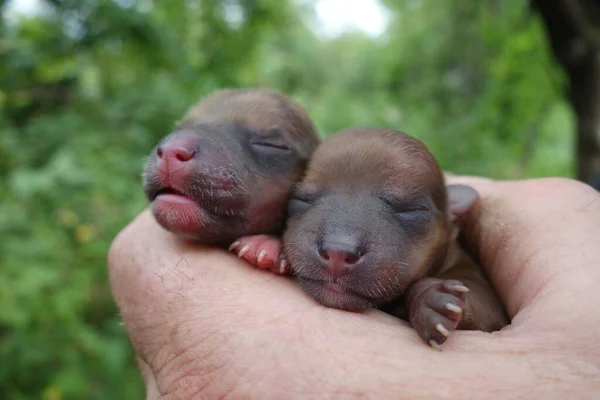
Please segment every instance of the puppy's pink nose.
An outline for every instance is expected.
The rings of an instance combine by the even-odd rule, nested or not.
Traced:
[[[349,272],[360,260],[362,256],[357,242],[351,238],[347,237],[335,237],[327,237],[319,248],[319,254],[321,258],[321,264],[335,279]]]
[[[164,160],[173,161],[177,160],[180,162],[186,162],[190,160],[195,156],[196,152],[188,149],[175,143],[168,143],[158,147],[157,152],[158,157]]]

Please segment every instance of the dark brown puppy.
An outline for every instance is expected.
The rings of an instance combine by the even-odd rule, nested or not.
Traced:
[[[479,197],[473,188],[461,185],[445,186],[443,176],[437,162],[423,143],[398,131],[366,128],[344,130],[327,139],[313,154],[304,178],[297,187],[289,206],[287,227],[283,239],[284,254],[295,277],[306,292],[323,305],[350,311],[361,311],[375,306],[409,321],[424,341],[438,350],[454,329],[476,329],[489,332],[499,329],[508,323],[502,304],[477,265],[457,244],[458,217],[469,209]]]
[[[144,190],[157,221],[166,229],[174,233],[199,240],[205,244],[228,245],[240,236],[262,233],[278,235],[284,227],[287,202],[294,183],[301,178],[310,155],[319,143],[319,137],[308,115],[300,105],[280,93],[265,89],[225,89],[210,94],[189,110],[175,130],[161,141],[147,160],[144,173]]]

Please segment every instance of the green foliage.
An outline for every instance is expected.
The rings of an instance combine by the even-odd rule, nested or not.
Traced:
[[[344,127],[371,125],[397,128],[424,140],[448,171],[504,178],[571,174],[572,117],[560,94],[561,78],[549,57],[540,22],[530,16],[522,1],[433,0],[389,1],[391,23],[384,37],[372,38],[355,31],[330,40],[315,36],[307,27],[312,13],[290,1],[273,0],[203,1],[171,0],[167,2],[90,0],[46,1],[43,15],[0,26],[0,237],[0,399],[142,399],[143,391],[131,349],[111,299],[106,272],[106,252],[113,237],[145,206],[140,177],[142,163],[150,150],[194,101],[210,91],[223,86],[271,86],[289,93],[307,107],[324,137]]]

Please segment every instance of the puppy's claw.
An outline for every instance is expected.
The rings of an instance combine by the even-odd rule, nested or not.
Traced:
[[[283,274],[287,265],[287,261],[284,259],[283,258],[280,262],[280,273]]]
[[[438,351],[442,351],[442,349],[438,342],[433,339],[430,339],[428,343],[434,349]]]
[[[436,326],[436,330],[441,334],[446,337],[448,337],[450,333],[441,323],[438,323]]]
[[[267,252],[266,250],[261,250],[258,255],[257,260],[258,263],[261,263],[265,256],[266,256]]]
[[[245,246],[243,246],[240,250],[237,257],[242,258],[245,253],[249,250],[249,246],[247,245]]]
[[[239,241],[235,241],[229,246],[228,250],[231,251],[233,250],[241,244],[241,242]]]
[[[447,303],[445,307],[448,310],[457,314],[461,314],[463,313],[463,309],[462,308],[451,303]]]
[[[465,293],[469,292],[469,290],[466,286],[462,285],[454,285],[453,287],[452,285],[452,290],[459,292],[461,292]]]

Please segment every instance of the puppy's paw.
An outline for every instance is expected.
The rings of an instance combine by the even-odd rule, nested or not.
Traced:
[[[441,350],[441,345],[446,341],[449,336],[457,327],[463,318],[464,310],[467,304],[467,294],[469,290],[461,281],[455,280],[444,280],[442,281],[432,282],[430,286],[422,291],[411,307],[410,322],[421,338],[432,347],[437,350]]]
[[[266,235],[255,235],[251,236],[246,236],[238,238],[229,248],[230,251],[234,251],[239,257],[244,259],[254,266],[261,269],[266,269],[278,274],[289,274],[290,269],[281,251],[281,240],[277,237]]]

